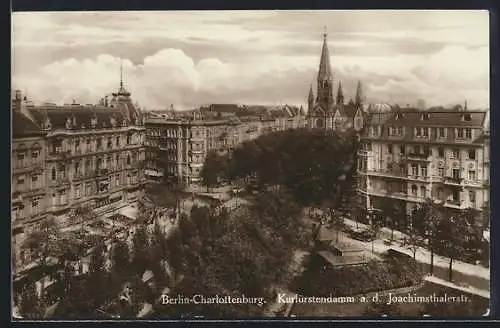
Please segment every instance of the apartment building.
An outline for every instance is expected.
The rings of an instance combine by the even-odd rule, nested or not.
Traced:
[[[150,116],[146,118],[147,150],[146,173],[150,182],[169,181],[186,185],[201,183],[200,173],[208,151],[215,151],[222,153],[231,152],[238,144],[258,138],[262,134],[294,128],[305,127],[305,116],[303,110],[290,106],[285,106],[278,109],[269,109],[259,105],[259,109],[224,104],[220,106],[214,105],[196,110],[177,113],[176,117],[168,117]]]
[[[74,223],[72,219],[74,210],[79,207],[90,207],[99,215],[110,214],[136,201],[142,193],[145,182],[144,170],[145,150],[145,129],[141,112],[131,103],[130,94],[121,84],[120,89],[114,93],[108,106],[71,104],[62,106],[51,104],[34,106],[17,92],[13,104],[13,126],[12,173],[13,181],[12,208],[14,240],[21,240],[32,231],[37,230],[42,219],[49,215],[54,217],[60,226],[70,226]],[[19,264],[30,259],[19,254],[15,262]]]
[[[389,110],[366,113],[365,127],[361,135],[361,148],[358,154],[358,197],[361,208],[365,210],[377,208],[381,199],[390,199],[401,204],[410,213],[419,204],[430,198],[441,203],[447,208],[458,210],[469,208],[481,210],[489,200],[490,178],[489,111],[449,110]]]

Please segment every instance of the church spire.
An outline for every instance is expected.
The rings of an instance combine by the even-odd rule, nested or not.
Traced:
[[[314,95],[312,87],[312,85],[311,83],[308,97],[308,109],[311,110],[314,106]]]
[[[337,105],[343,105],[344,103],[344,99],[342,87],[340,80],[337,93],[336,100]]]
[[[323,110],[331,110],[334,104],[333,89],[333,77],[330,64],[330,57],[327,42],[327,32],[325,26],[325,31],[323,35],[323,43],[319,67],[317,79],[317,104],[323,108]]]
[[[332,81],[333,79],[330,63],[330,58],[327,41],[327,31],[325,26],[325,30],[323,36],[323,43],[320,62],[318,74],[318,81]]]
[[[363,102],[363,98],[362,89],[361,81],[358,81],[356,90],[355,101],[355,106],[357,107],[361,107]]]
[[[120,90],[123,89],[123,60],[124,59],[120,58]]]
[[[464,105],[464,111],[467,111],[468,107],[467,109],[467,100],[465,100]]]

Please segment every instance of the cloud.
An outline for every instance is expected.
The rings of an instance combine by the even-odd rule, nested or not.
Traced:
[[[70,102],[75,98],[80,102],[94,102],[104,94],[116,90],[119,83],[120,58],[124,58],[125,82],[135,100],[148,108],[166,108],[172,103],[180,109],[211,102],[262,103],[284,103],[305,104],[309,86],[316,78],[322,41],[321,26],[327,22],[332,67],[336,83],[341,80],[348,98],[353,94],[357,79],[363,81],[366,97],[373,101],[413,103],[419,98],[425,98],[428,104],[454,104],[467,99],[471,107],[489,107],[489,57],[487,12],[452,13],[448,12],[339,12],[268,12],[232,12],[112,13],[43,13],[15,14],[13,20],[13,86],[27,91],[30,97],[38,101]]]

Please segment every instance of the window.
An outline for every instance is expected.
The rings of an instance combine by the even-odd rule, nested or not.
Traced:
[[[38,206],[39,208],[39,201],[37,200],[32,200],[32,204],[31,205],[33,214],[34,213],[38,213],[39,209]]]
[[[429,128],[422,128],[423,132],[423,137],[428,137],[429,135]]]
[[[102,140],[101,138],[97,138],[96,141],[96,145],[97,149],[101,149],[102,147]]]
[[[66,174],[66,167],[63,165],[60,166],[61,177],[64,178],[65,178]]]
[[[33,151],[32,152],[32,158],[36,160],[39,156],[39,151],[37,150]]]
[[[109,148],[107,149],[112,148],[112,138],[110,137],[108,137],[107,144],[107,148]]]
[[[471,121],[471,115],[469,114],[464,114],[463,117],[463,121]]]
[[[445,138],[445,128],[438,128],[438,137],[441,138]]]
[[[443,158],[444,156],[444,148],[442,147],[438,147],[438,157],[439,157]]]
[[[120,145],[120,137],[118,137],[120,136],[116,137],[116,147],[119,147]]]
[[[425,186],[421,186],[420,189],[421,197],[426,197],[426,188]]]
[[[404,135],[403,134],[403,127],[399,126],[398,128],[397,126],[397,134],[400,136]]]
[[[453,179],[460,179],[460,173],[459,169],[452,169],[452,175]]]
[[[20,176],[22,177],[18,177],[17,182],[19,186],[19,187],[23,187],[24,185],[25,180],[24,177]]]
[[[391,145],[387,145],[387,149],[389,154],[392,154],[393,152],[393,146]]]
[[[417,196],[417,187],[416,185],[412,185],[411,188],[411,192],[412,196]]]
[[[415,154],[419,154],[421,153],[421,149],[419,145],[415,145],[417,146],[414,146],[414,152]]]
[[[402,145],[400,147],[400,154],[403,155],[405,154],[405,147],[406,146]]]
[[[81,196],[81,194],[80,185],[76,185],[75,188],[75,194],[76,198],[80,198]]]
[[[74,165],[75,176],[76,175],[80,174],[79,173],[79,168],[80,164],[79,162],[75,162]]]
[[[126,139],[126,143],[128,146],[131,142],[131,136],[129,135],[127,135]]]
[[[91,142],[90,138],[86,140],[86,144],[89,145],[90,145]]]
[[[471,128],[466,128],[465,131],[465,136],[467,139],[471,139],[472,137],[472,132]]]
[[[444,168],[438,168],[438,172],[439,176],[444,177]]]
[[[412,175],[417,176],[418,174],[418,168],[417,164],[412,164],[411,169],[412,167]]]
[[[459,159],[460,155],[460,153],[459,149],[453,149],[452,152],[452,158],[455,159]]]
[[[468,158],[471,160],[475,160],[476,158],[476,150],[474,149],[470,149],[468,152]]]
[[[127,155],[127,165],[130,165],[131,161],[130,155]]]
[[[423,113],[421,119],[424,120],[429,120],[430,118],[430,117],[429,113]]]
[[[417,127],[415,129],[415,133],[417,137],[421,137],[421,128]]]
[[[53,167],[52,170],[51,174],[51,178],[53,181],[57,179],[57,176],[55,167]]]
[[[475,191],[469,191],[469,199],[470,203],[475,204],[476,200],[476,198]]]
[[[458,128],[460,129],[457,129],[457,138],[464,138],[464,130],[462,128]]]
[[[423,147],[423,152],[425,156],[430,156],[431,154],[431,152],[430,147],[426,146]]]
[[[421,166],[421,175],[424,177],[428,176],[427,175],[427,167],[423,166],[422,168]]]
[[[475,181],[476,179],[476,171],[474,170],[469,170],[468,175],[468,179],[471,181]]]
[[[37,188],[38,187],[38,183],[39,179],[38,180],[38,175],[33,175],[31,178],[32,186],[33,188]]]

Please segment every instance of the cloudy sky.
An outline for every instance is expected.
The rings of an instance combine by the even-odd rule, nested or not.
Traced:
[[[171,104],[180,109],[211,103],[270,104],[305,104],[310,84],[315,85],[324,27],[328,29],[328,41],[336,85],[341,79],[346,99],[353,96],[356,80],[362,80],[367,101],[381,103],[415,104],[418,98],[423,98],[428,105],[445,105],[463,103],[466,98],[471,108],[489,108],[489,27],[487,11],[399,11],[265,11],[201,12],[92,12],[14,13],[12,21],[13,87],[25,91],[34,102],[68,103],[75,99],[80,103],[95,103],[98,98],[119,88],[120,58],[123,58],[125,84],[132,93],[132,97],[143,106],[152,109],[168,108]]]

